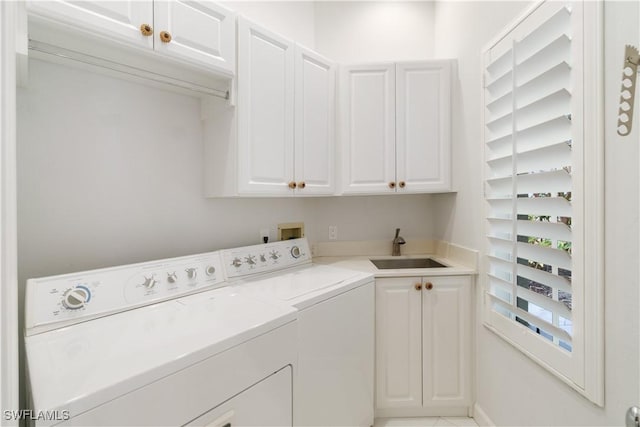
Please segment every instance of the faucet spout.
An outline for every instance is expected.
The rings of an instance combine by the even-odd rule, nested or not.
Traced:
[[[400,235],[399,237],[400,228],[396,229],[395,237],[392,243],[393,243],[392,256],[400,256],[401,254],[400,245],[402,245],[406,243],[406,241]]]

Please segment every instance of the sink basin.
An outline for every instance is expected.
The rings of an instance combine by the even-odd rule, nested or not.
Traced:
[[[430,258],[402,258],[398,259],[369,259],[378,269],[400,269],[423,268],[446,268],[447,266],[436,261]]]

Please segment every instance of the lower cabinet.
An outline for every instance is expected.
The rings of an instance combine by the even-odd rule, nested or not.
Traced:
[[[472,280],[470,276],[444,276],[440,277],[376,278],[376,416],[466,415],[471,402],[470,395],[471,306]]]

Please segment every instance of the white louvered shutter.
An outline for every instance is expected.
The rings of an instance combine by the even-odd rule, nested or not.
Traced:
[[[582,5],[564,2],[546,2],[485,53],[485,184],[487,246],[485,253],[486,324],[545,366],[559,373],[565,380],[583,388],[585,383],[584,342],[584,274],[581,267],[584,224],[583,153],[583,75]]]

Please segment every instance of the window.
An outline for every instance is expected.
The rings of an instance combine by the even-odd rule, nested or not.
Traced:
[[[484,112],[486,231],[486,247],[484,259],[485,325],[597,404],[603,404],[602,291],[602,201],[602,148],[598,110],[599,87],[596,63],[599,55],[598,28],[599,5],[550,1],[536,6],[485,52]]]

